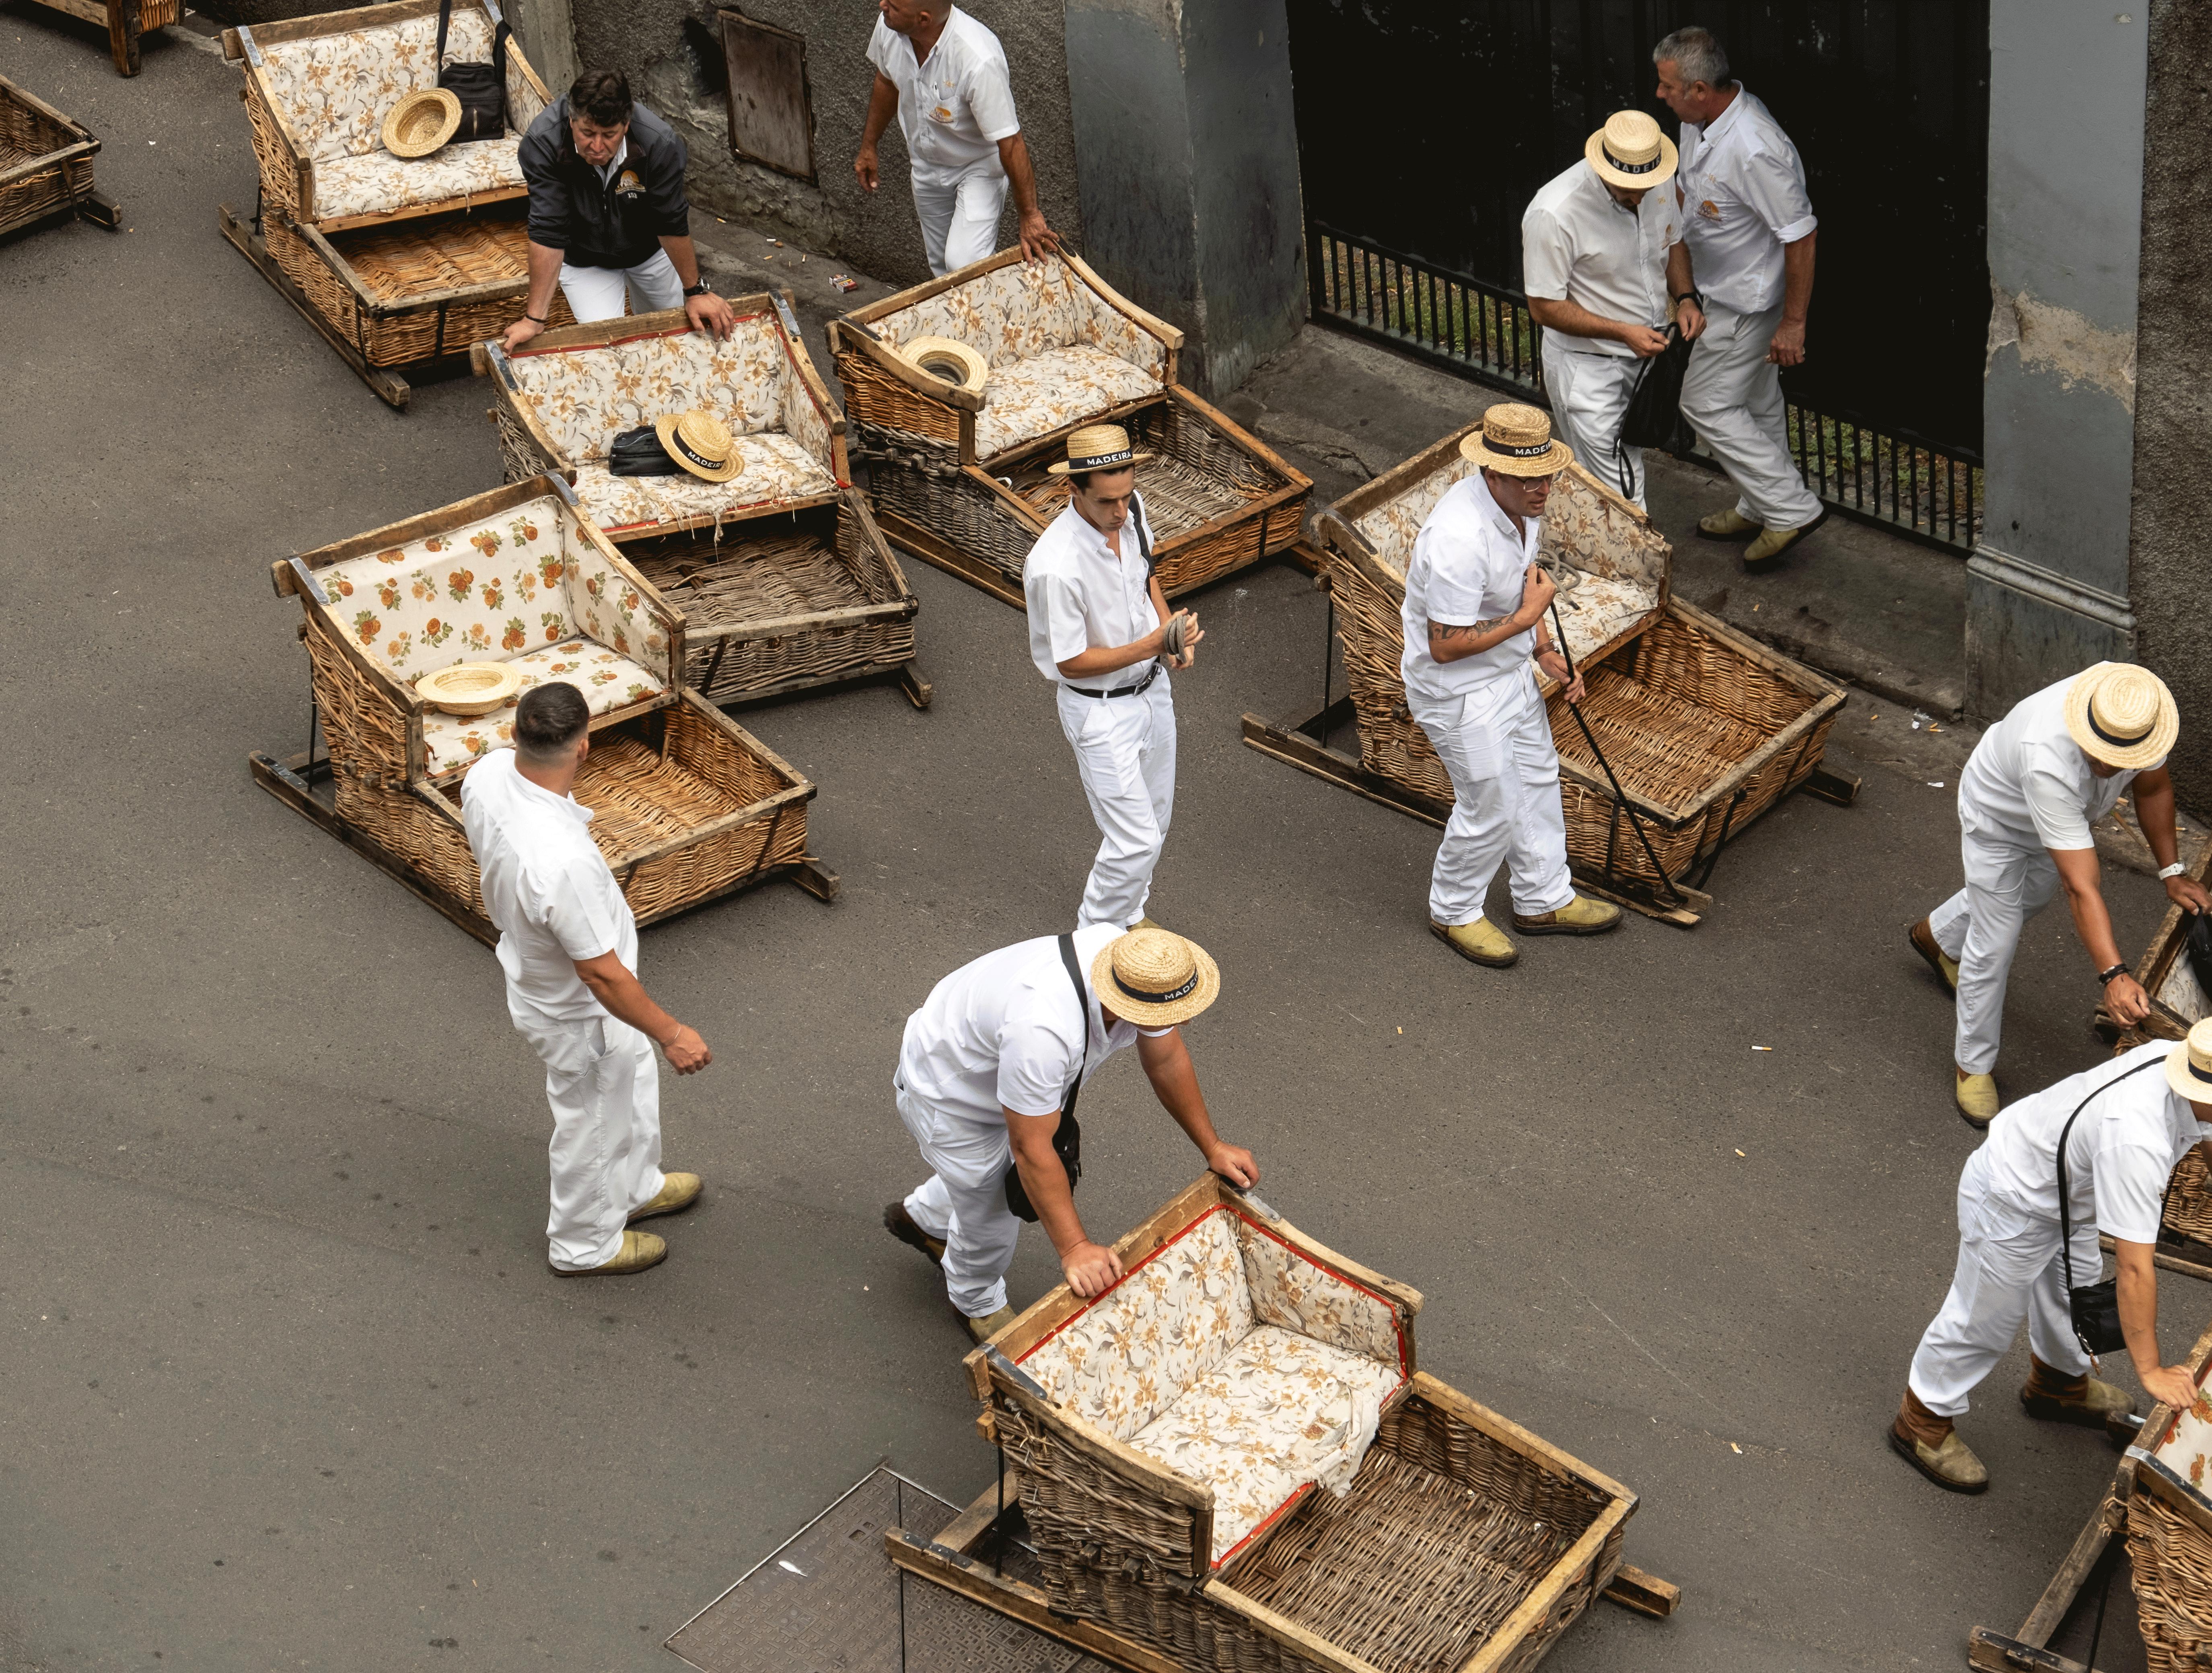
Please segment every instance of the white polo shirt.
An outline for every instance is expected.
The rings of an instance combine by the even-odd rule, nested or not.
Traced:
[[[1734,101],[1708,126],[1686,123],[1681,125],[1679,174],[1681,235],[1690,246],[1696,288],[1711,301],[1743,313],[1757,313],[1780,305],[1785,287],[1782,245],[1808,237],[1817,227],[1799,154],[1761,101],[1739,84]]]
[[[1091,649],[1130,645],[1162,625],[1150,597],[1150,573],[1143,554],[1146,539],[1158,545],[1139,494],[1133,495],[1130,518],[1119,532],[1120,555],[1070,502],[1039,537],[1024,561],[1024,578],[1032,661],[1042,676],[1057,683],[1091,689],[1113,689],[1140,682],[1150,669],[1143,660],[1095,677],[1070,681],[1057,665]]]
[[[898,88],[900,124],[917,181],[944,185],[986,161],[997,167],[997,142],[1020,131],[1005,54],[994,33],[955,6],[926,63],[918,62],[912,44],[878,16],[867,51],[868,60]]]
[[[1522,224],[1524,290],[1530,298],[1570,301],[1603,318],[1657,328],[1666,321],[1668,300],[1665,271],[1668,249],[1681,239],[1672,182],[1649,190],[1633,210],[1617,202],[1586,161],[1579,161],[1540,189],[1525,212]],[[1546,349],[1633,357],[1633,349],[1615,340],[1583,336],[1547,329],[1543,338]]]
[[[514,749],[501,748],[471,765],[462,783],[463,825],[481,873],[486,913],[501,932],[496,954],[507,979],[510,1014],[519,1027],[526,1021],[575,1022],[609,1015],[574,968],[575,964],[613,951],[633,973],[637,970],[638,943],[635,915],[587,828],[594,815],[569,797],[556,796],[520,774]]]
[[[2077,850],[2094,848],[2093,824],[2108,815],[2142,769],[2123,770],[2100,779],[2064,724],[2065,695],[2074,676],[2069,676],[2022,700],[1979,740],[1960,780],[1959,807],[1962,827],[1978,835],[2030,848]]]
[[[1484,687],[1524,667],[1535,647],[1534,629],[1516,634],[1484,652],[1446,664],[1438,664],[1429,650],[1428,622],[1462,627],[1500,621],[1519,609],[1525,587],[1527,566],[1536,558],[1541,519],[1526,518],[1525,533],[1516,535],[1512,521],[1498,505],[1479,469],[1448,490],[1427,518],[1414,543],[1401,613],[1404,642],[1401,671],[1409,694],[1440,701]]]
[[[1990,1185],[2039,1217],[2057,1222],[2057,1147],[2060,1130],[2085,1098],[2096,1094],[2074,1123],[2067,1146],[2069,1213],[2076,1227],[2090,1223],[2116,1239],[2141,1243],[2156,1242],[2165,1192],[2174,1168],[2191,1146],[2212,1134],[2196,1119],[2190,1102],[2172,1092],[2162,1064],[2172,1044],[2156,1040],[2007,1106],[1992,1120],[1984,1147],[1990,1155]],[[2096,1282],[2098,1274],[2076,1270],[2075,1283]]]
[[[1107,1029],[1090,976],[1092,961],[1124,931],[1111,924],[1090,925],[1073,932],[1074,949],[1089,1014],[1090,1053],[1084,1055],[1085,1018],[1054,937],[1036,937],[986,955],[943,978],[905,1025],[898,1084],[935,1110],[963,1122],[1004,1130],[1004,1110],[1039,1117],[1059,1111],[1079,1068],[1085,1082],[1109,1056],[1133,1044],[1140,1033],[1155,1038],[1173,1029],[1140,1029],[1121,1019]]]

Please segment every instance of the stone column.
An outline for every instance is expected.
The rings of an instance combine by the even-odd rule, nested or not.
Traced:
[[[1110,285],[1186,332],[1182,379],[1210,397],[1241,385],[1257,361],[1295,336],[1305,316],[1304,235],[1285,0],[1065,0],[1067,68],[1086,258]]]
[[[556,101],[565,94],[580,72],[569,0],[503,0],[502,11],[530,62]]]
[[[2148,21],[2138,0],[2092,7],[2074,0],[1992,0],[1988,249],[1994,299],[1984,391],[1985,512],[1982,540],[1970,561],[1966,647],[1967,712],[1978,718],[1997,717],[2021,696],[2100,658],[2132,659],[2137,620],[2130,603],[2130,499],[2134,483],[2138,268],[2142,247]]]

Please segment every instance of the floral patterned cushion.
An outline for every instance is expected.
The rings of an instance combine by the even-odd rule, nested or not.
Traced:
[[[1252,1331],[1216,1367],[1194,1382],[1161,1415],[1133,1435],[1129,1444],[1215,1493],[1212,1561],[1221,1564],[1302,1488],[1314,1482],[1340,1494],[1347,1488],[1376,1431],[1382,1403],[1403,1380],[1396,1366],[1325,1344],[1279,1325],[1263,1324]]]
[[[430,709],[423,716],[427,771],[435,779],[463,767],[490,750],[514,743],[514,718],[521,693],[550,680],[564,680],[583,692],[591,713],[598,715],[658,695],[665,687],[651,671],[599,645],[580,639],[506,659],[522,674],[523,683],[514,701],[481,717],[457,717]]]
[[[1038,264],[1012,263],[886,315],[870,328],[893,347],[927,336],[948,336],[976,350],[990,363],[996,383],[998,369],[1054,349],[1085,345],[1119,359],[1160,385],[1166,379],[1167,346],[1104,300],[1063,262],[1052,257]]]
[[[691,518],[752,513],[781,503],[835,492],[836,477],[787,434],[769,430],[737,439],[745,469],[727,483],[713,483],[688,475],[641,477],[613,476],[602,464],[586,464],[578,467],[575,490],[583,509],[603,530],[620,531]]]
[[[313,218],[319,221],[386,212],[460,198],[479,197],[525,185],[518,158],[519,141],[511,138],[450,145],[424,158],[404,161],[381,150],[315,165]]]
[[[260,73],[278,117],[304,155],[317,164],[381,152],[381,126],[386,115],[404,94],[438,85],[434,57],[438,19],[434,13],[368,27],[263,45]],[[447,62],[489,62],[494,32],[486,15],[473,4],[454,7],[447,47]],[[507,81],[510,132],[519,135],[544,107],[510,52]]]
[[[787,426],[787,385],[799,381],[772,314],[740,318],[730,339],[717,342],[709,334],[689,330],[651,333],[596,346],[523,351],[509,360],[520,399],[552,441],[562,464],[574,466],[605,458],[613,436],[672,413],[702,407],[718,415],[733,433],[745,436]],[[833,470],[826,420],[799,439],[799,446],[828,470]]]
[[[1395,1312],[1382,1298],[1316,1264],[1265,1228],[1240,1216],[1235,1219],[1235,1230],[1251,1297],[1251,1310],[1256,1324],[1284,1327],[1327,1345],[1391,1367],[1403,1367],[1403,1349]]]
[[[1083,421],[1116,404],[1158,394],[1162,387],[1156,377],[1115,355],[1085,343],[1054,349],[992,368],[985,391],[985,403],[975,421],[976,457],[987,461],[1023,443]]]

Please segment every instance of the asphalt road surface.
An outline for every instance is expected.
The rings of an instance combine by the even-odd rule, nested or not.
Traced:
[[[818,783],[811,842],[845,882],[834,906],[779,884],[647,932],[643,977],[717,1052],[711,1071],[665,1087],[667,1157],[711,1182],[647,1276],[558,1281],[544,1264],[546,1111],[486,951],[249,781],[246,751],[301,748],[308,717],[297,603],[271,594],[270,561],[497,485],[484,391],[465,380],[422,387],[407,415],[386,410],[216,232],[216,202],[251,203],[255,176],[230,69],[189,45],[149,38],[143,78],[117,79],[95,32],[25,4],[0,9],[4,72],[92,125],[127,232],[68,225],[0,242],[0,450],[6,498],[0,982],[0,1665],[19,1670],[671,1666],[660,1640],[881,1458],[963,1502],[992,1472],[956,1363],[966,1343],[922,1261],[880,1232],[879,1208],[920,1177],[888,1087],[902,1020],[939,975],[988,949],[1069,924],[1095,837],[1017,615],[930,567],[910,563],[934,710],[872,689],[757,712],[745,722]],[[2030,1423],[2013,1400],[2025,1353],[2000,1369],[1964,1429],[1996,1476],[1981,1500],[1938,1494],[1882,1446],[1911,1349],[1949,1276],[1955,1175],[1976,1140],[1948,1104],[1949,1009],[1899,932],[1959,880],[1952,786],[1832,745],[1831,765],[1867,775],[1856,808],[1792,798],[1731,845],[1694,933],[1634,918],[1607,940],[1536,942],[1505,975],[1455,960],[1423,928],[1432,831],[1243,749],[1240,712],[1296,720],[1317,706],[1324,601],[1280,566],[1205,594],[1206,656],[1179,683],[1182,791],[1157,909],[1219,958],[1225,991],[1191,1040],[1221,1130],[1259,1152],[1269,1199],[1312,1234],[1424,1290],[1423,1366],[1634,1488],[1629,1559],[1686,1589],[1669,1623],[1595,1608],[1553,1655],[1559,1673],[1956,1665],[1971,1625],[2018,1623],[2113,1468],[2100,1436]],[[1114,1235],[1194,1176],[1198,1162],[1123,1061],[1087,1096],[1086,1223]],[[2001,1080],[2016,1094],[2096,1060],[2085,965],[2058,911],[2032,926],[2014,978]],[[2130,873],[2111,884],[2125,946],[2144,943],[2162,897]],[[2166,1280],[2168,1350],[2196,1336],[2212,1293]],[[1021,1304],[1057,1277],[1034,1233],[1012,1276]]]

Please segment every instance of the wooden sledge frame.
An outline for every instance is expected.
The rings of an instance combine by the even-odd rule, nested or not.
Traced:
[[[106,29],[112,63],[121,76],[134,77],[142,72],[142,39],[149,27],[166,27],[179,20],[182,9],[181,1],[167,7],[148,8],[142,0],[38,0],[39,3]],[[149,25],[145,15],[149,9],[167,15]]]
[[[2138,1486],[2154,1494],[2196,1521],[2204,1522],[2205,1511],[2165,1482],[2161,1467],[2139,1449],[2131,1447],[2054,1575],[2016,1634],[2008,1635],[1980,1625],[1972,1629],[1966,1664],[1980,1673],[2095,1673],[2089,1666],[2052,1652],[2047,1647],[2114,1537],[2124,1532],[2129,1504]],[[2212,1361],[2212,1327],[2197,1340],[2185,1361],[2201,1382],[2207,1361]],[[2162,1403],[2154,1408],[2142,1427],[2146,1433],[2161,1429],[2170,1413]]]
[[[65,166],[98,155],[102,144],[84,125],[1,74],[0,94],[57,124],[70,137],[67,145],[0,170],[0,187],[51,168]],[[65,203],[0,226],[0,235],[10,234],[43,221],[58,221],[73,214],[112,231],[121,230],[121,206],[95,189],[88,189]],[[61,9],[78,15],[74,6]],[[118,6],[125,0],[110,0]]]

